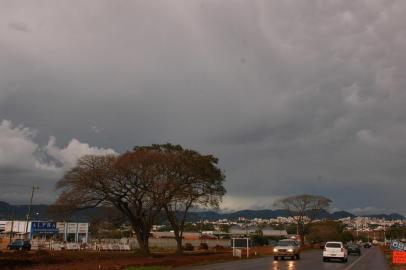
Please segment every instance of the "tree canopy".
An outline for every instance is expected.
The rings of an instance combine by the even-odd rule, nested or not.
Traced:
[[[321,210],[326,209],[330,206],[331,200],[323,196],[306,194],[302,194],[304,195],[299,195],[287,197],[279,200],[275,203],[276,206],[288,211],[289,215],[296,221],[297,225],[297,229],[303,243],[304,239],[305,229],[304,227],[305,223],[310,224],[317,216]]]
[[[202,155],[196,151],[185,149],[178,145],[164,144],[163,145],[137,146],[133,150],[117,156],[113,155],[96,156],[92,155],[85,156],[80,159],[75,167],[68,171],[58,183],[56,187],[62,191],[54,207],[65,210],[80,209],[105,205],[113,206],[127,218],[133,229],[143,253],[149,254],[148,240],[152,226],[160,214],[165,211],[174,230],[178,232],[177,236],[181,238],[186,214],[190,207],[197,205],[216,207],[225,193],[223,183],[225,178],[223,173],[217,166],[218,159],[210,155]],[[182,216],[178,215],[181,210]]]

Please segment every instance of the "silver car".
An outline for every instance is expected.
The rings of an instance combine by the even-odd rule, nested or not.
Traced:
[[[285,240],[280,240],[274,248],[273,252],[274,258],[274,260],[278,260],[280,258],[285,259],[283,258],[288,257],[294,260],[296,259],[300,259],[300,246],[298,242],[292,239],[283,239]]]

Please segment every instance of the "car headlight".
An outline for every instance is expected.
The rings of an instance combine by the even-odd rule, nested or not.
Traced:
[[[293,249],[288,249],[288,252],[293,252]]]
[[[273,252],[278,252],[278,250],[279,249],[275,248],[274,247]]]

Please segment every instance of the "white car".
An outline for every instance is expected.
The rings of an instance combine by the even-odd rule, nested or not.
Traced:
[[[348,254],[347,250],[342,242],[328,241],[325,245],[323,252],[323,261],[328,261],[331,259],[339,259],[344,262],[348,262]]]

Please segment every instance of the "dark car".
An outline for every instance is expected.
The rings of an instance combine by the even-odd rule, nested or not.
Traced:
[[[31,245],[29,241],[20,239],[19,240],[15,240],[15,241],[9,244],[8,243],[7,249],[12,250],[31,250]]]
[[[347,248],[348,254],[356,254],[360,256],[361,254],[361,249],[359,245],[355,244],[349,244]]]
[[[372,246],[373,245],[369,242],[365,242],[367,243],[364,243],[363,247],[364,245],[364,248],[371,248]]]

